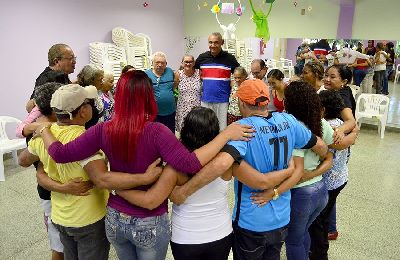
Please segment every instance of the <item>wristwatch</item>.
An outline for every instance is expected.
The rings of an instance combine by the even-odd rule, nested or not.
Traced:
[[[277,188],[274,188],[273,190],[274,192],[274,196],[272,198],[273,200],[277,200],[279,197],[280,196],[278,191]]]

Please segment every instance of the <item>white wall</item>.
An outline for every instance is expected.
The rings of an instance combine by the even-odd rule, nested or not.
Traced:
[[[121,26],[135,33],[141,32],[147,34],[151,37],[153,51],[161,50],[168,55],[168,65],[176,69],[179,64],[183,51],[183,0],[157,0],[147,1],[151,4],[145,8],[142,0],[70,0],[66,1],[56,0],[37,0],[33,1],[23,0],[21,1],[8,1],[0,7],[0,31],[1,37],[0,46],[2,60],[0,64],[0,75],[2,80],[0,102],[0,115],[10,115],[21,119],[26,116],[25,105],[33,89],[35,80],[47,65],[47,53],[50,46],[60,42],[70,45],[78,58],[75,72],[70,78],[74,80],[77,73],[89,61],[88,48],[88,43],[96,41],[111,42],[111,31],[114,27]]]
[[[400,0],[381,0],[377,1],[371,0],[355,0],[356,2],[355,14],[353,24],[353,39],[395,39],[400,40],[400,17],[399,13],[400,9]]]

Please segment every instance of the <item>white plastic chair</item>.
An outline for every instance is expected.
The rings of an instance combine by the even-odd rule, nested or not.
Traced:
[[[151,65],[149,61],[152,54],[150,37],[142,33],[134,34],[128,30],[121,27],[117,27],[112,30],[112,40],[116,45],[125,49],[126,53],[127,64],[134,65],[135,69],[143,70],[147,69],[151,67]]]
[[[360,92],[361,92],[361,88],[359,86],[355,85],[349,85],[349,86],[351,89],[354,99],[357,100],[357,97]]]
[[[6,124],[9,123],[14,123],[18,124],[22,122],[18,119],[12,117],[6,116],[0,116],[0,153],[1,157],[0,166],[0,181],[5,181],[4,168],[3,155],[6,153],[12,153],[13,160],[14,164],[18,165],[18,161],[17,150],[26,148],[26,144],[25,139],[9,139],[6,132]]]
[[[394,82],[395,84],[398,80],[400,75],[400,65],[399,63],[396,67],[395,75]]]
[[[355,116],[358,127],[361,128],[361,123],[360,118],[366,118],[375,119],[379,120],[378,128],[378,132],[381,138],[384,138],[384,134],[387,121],[389,104],[389,99],[387,96],[379,94],[368,94],[362,93],[357,100]]]

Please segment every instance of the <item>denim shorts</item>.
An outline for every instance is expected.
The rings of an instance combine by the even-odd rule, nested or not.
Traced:
[[[60,233],[60,237],[61,241],[64,246],[64,259],[68,260],[71,259],[96,260],[109,260],[109,254],[110,244],[106,237],[105,230],[105,222],[103,217],[102,219],[92,224],[86,226],[80,227],[67,227],[63,226],[53,223]]]
[[[51,220],[51,202],[50,200],[46,200],[40,199],[40,202],[42,207],[44,211],[44,222],[47,230],[50,247],[53,251],[60,252],[62,253],[64,250],[63,244],[61,242],[60,238],[60,234],[59,232],[53,224]]]
[[[116,210],[110,207],[108,207],[106,219],[105,221],[107,238],[114,247],[117,253],[119,259],[128,259],[137,260],[135,259],[152,260],[165,259],[171,235],[171,224],[167,212],[160,216],[141,218],[127,215]]]

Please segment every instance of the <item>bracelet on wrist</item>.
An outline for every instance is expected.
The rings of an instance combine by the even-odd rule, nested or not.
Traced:
[[[43,134],[41,133],[45,130],[44,129],[48,128],[49,129],[51,125],[45,125],[47,126],[43,126],[39,131],[39,134]]]

